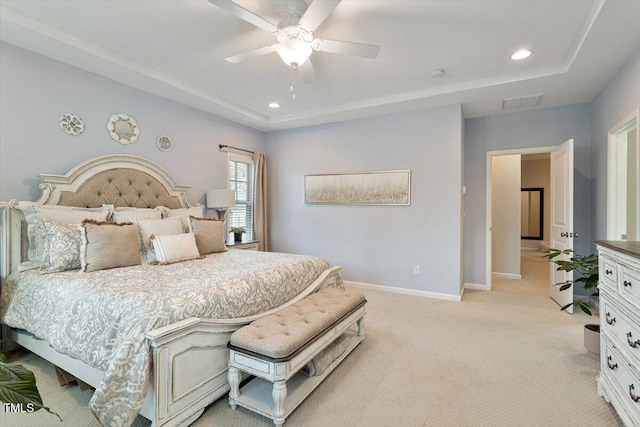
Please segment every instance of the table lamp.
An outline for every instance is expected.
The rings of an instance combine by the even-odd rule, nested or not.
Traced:
[[[217,213],[219,219],[224,220],[227,207],[228,208],[236,206],[236,194],[234,190],[220,189],[206,191],[206,204],[207,208],[215,209]]]

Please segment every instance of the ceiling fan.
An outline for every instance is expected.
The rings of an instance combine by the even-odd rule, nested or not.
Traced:
[[[284,6],[289,16],[276,25],[253,13],[230,0],[208,0],[213,4],[262,29],[277,37],[279,42],[226,58],[227,62],[238,63],[256,57],[276,52],[288,66],[292,67],[292,93],[295,70],[299,71],[304,81],[309,82],[316,80],[316,75],[309,57],[315,51],[372,58],[376,58],[381,46],[360,43],[313,38],[313,33],[332,12],[341,0],[314,0],[309,6],[302,0],[284,0]]]

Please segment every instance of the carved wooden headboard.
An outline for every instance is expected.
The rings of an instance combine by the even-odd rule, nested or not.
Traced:
[[[170,208],[185,208],[191,206],[188,201],[189,186],[179,185],[167,171],[152,161],[140,157],[128,155],[108,155],[93,159],[78,165],[64,175],[38,174],[42,181],[39,188],[43,191],[37,201],[33,202],[13,200],[0,203],[2,214],[0,249],[0,277],[3,281],[11,272],[15,271],[22,260],[23,248],[23,228],[24,217],[19,207],[28,204],[45,205],[55,205],[89,207],[98,207],[104,204],[112,204],[118,207],[147,207],[166,206]]]

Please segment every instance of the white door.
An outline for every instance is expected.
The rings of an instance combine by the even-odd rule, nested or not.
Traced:
[[[574,157],[574,142],[571,138],[551,153],[551,248],[561,250],[573,248],[573,217]],[[561,307],[573,302],[573,288],[562,291],[554,284],[573,279],[573,272],[556,271],[556,264],[551,263],[551,274],[550,295]],[[569,306],[566,311],[573,314],[573,306]]]

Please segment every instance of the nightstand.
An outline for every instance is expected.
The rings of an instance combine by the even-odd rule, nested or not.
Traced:
[[[230,249],[251,250],[258,251],[259,249],[259,240],[244,240],[240,242],[235,242],[233,241],[226,244],[227,249],[232,250]]]

